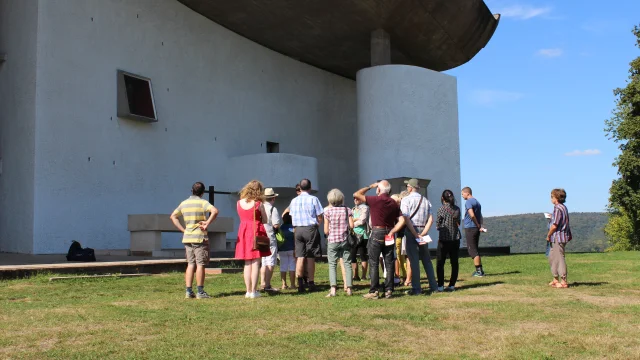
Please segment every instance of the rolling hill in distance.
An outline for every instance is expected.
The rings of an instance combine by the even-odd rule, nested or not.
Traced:
[[[480,247],[499,246],[511,246],[511,253],[537,253],[544,252],[546,247],[547,220],[542,213],[486,217],[483,224],[489,232],[481,234]],[[601,252],[607,248],[607,241],[603,230],[609,216],[605,213],[570,213],[570,222],[573,238],[565,250],[569,252]]]

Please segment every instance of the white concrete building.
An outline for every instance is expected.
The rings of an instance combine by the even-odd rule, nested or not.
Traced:
[[[427,192],[436,210],[443,189],[460,190],[460,173],[456,78],[421,67],[399,64],[362,68],[355,79],[328,66],[313,67],[314,59],[295,59],[243,36],[219,24],[175,0],[0,0],[0,251],[32,254],[66,253],[72,239],[95,249],[129,249],[130,241],[126,218],[130,214],[168,214],[189,194],[192,183],[199,180],[223,192],[235,192],[254,177],[282,194],[276,205],[283,210],[294,194],[293,187],[301,178],[310,178],[323,204],[330,189],[339,187],[346,195],[379,179],[421,178],[430,181]],[[151,79],[157,122],[143,122],[117,116],[117,73],[119,69]],[[236,195],[216,195],[215,204],[223,216],[234,217],[237,230]],[[162,240],[162,248],[180,248],[179,237],[167,233]],[[486,44],[496,26],[481,18],[493,27],[470,58]],[[267,142],[277,143],[279,153],[267,153]],[[471,1],[479,6],[497,24],[482,1]],[[392,44],[395,32],[390,31]]]

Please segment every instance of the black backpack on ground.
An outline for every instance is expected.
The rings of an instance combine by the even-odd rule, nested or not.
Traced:
[[[91,262],[96,260],[94,249],[88,248],[82,248],[81,244],[77,241],[73,241],[69,249],[67,256],[66,256],[68,261],[72,261]]]

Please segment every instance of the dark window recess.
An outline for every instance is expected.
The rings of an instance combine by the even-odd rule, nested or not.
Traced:
[[[266,141],[266,147],[267,153],[279,153],[279,143]]]
[[[155,113],[150,86],[150,82],[145,80],[130,76],[124,74],[124,78],[127,94],[127,98],[131,114],[148,118],[155,119]]]
[[[117,103],[119,117],[148,122],[157,122],[157,114],[154,101],[152,88],[150,79],[144,77],[119,70],[118,73],[118,95],[117,93],[118,105]]]

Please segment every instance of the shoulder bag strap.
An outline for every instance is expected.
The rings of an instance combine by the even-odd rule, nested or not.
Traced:
[[[411,215],[409,219],[412,219],[417,213],[420,208],[423,198],[423,196],[421,196],[419,203],[417,207]]]
[[[254,207],[252,207],[253,217],[253,224],[252,224],[254,235],[254,239],[257,235],[256,222],[256,210],[255,205],[258,202],[254,201]]]
[[[350,229],[349,222],[348,206],[344,206],[345,212],[345,217],[347,224],[346,229],[346,233],[348,234]]]
[[[268,223],[271,226],[273,226],[272,219],[273,212],[274,208],[274,206],[272,206],[269,216]]]

